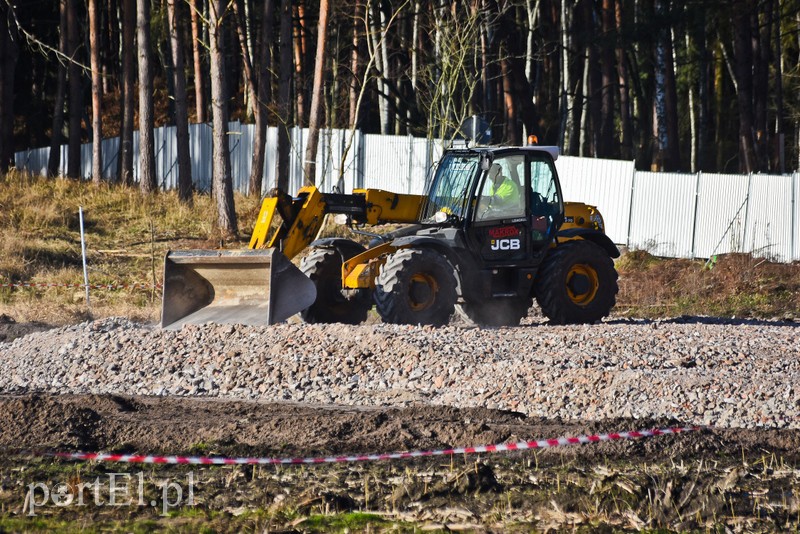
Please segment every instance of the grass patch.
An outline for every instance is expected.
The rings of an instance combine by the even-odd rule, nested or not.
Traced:
[[[191,206],[180,203],[174,191],[144,197],[136,188],[63,179],[46,179],[12,171],[0,180],[0,283],[83,284],[78,208],[83,207],[90,284],[156,285],[161,283],[164,253],[169,249],[198,248],[245,248],[258,211],[260,199],[236,195],[235,199],[240,232],[236,239],[225,241],[217,228],[215,207],[209,195],[197,193]],[[56,324],[66,324],[91,317],[122,315],[142,320],[156,320],[161,297],[156,292],[141,289],[119,290],[94,290],[91,294],[91,310],[86,309],[83,288],[0,289],[0,312],[14,317],[18,322],[36,320]]]
[[[627,316],[651,318],[669,316],[692,315],[770,319],[776,318],[795,319],[800,308],[800,265],[775,263],[745,254],[727,254],[717,256],[715,263],[701,260],[669,259],[657,258],[644,251],[633,251],[622,255],[616,266],[620,274],[620,291],[617,301],[617,313]]]
[[[350,512],[332,515],[313,515],[309,517],[299,525],[305,530],[313,532],[342,532],[353,531],[362,532],[371,529],[377,531],[381,531],[391,526],[393,530],[402,531],[413,531],[414,527],[408,524],[405,528],[400,524],[387,520],[382,516],[375,514],[359,512]]]

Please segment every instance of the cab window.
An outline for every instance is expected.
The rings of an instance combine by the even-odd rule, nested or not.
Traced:
[[[475,217],[477,221],[497,220],[524,217],[525,213],[525,156],[517,155],[498,158],[493,161],[488,171],[484,171]]]
[[[553,225],[555,217],[560,211],[561,200],[559,197],[551,162],[544,160],[532,159],[529,164],[531,181],[530,186],[531,224],[533,240],[541,240],[549,238]]]

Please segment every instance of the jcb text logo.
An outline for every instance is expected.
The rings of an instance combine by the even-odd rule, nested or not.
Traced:
[[[492,240],[490,249],[494,251],[501,250],[520,250],[520,239],[499,239],[497,240]]]

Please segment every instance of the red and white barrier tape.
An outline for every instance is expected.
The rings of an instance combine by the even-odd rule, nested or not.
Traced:
[[[437,450],[342,456],[295,458],[269,458],[245,457],[235,458],[213,457],[134,455],[94,453],[53,453],[52,456],[70,460],[157,464],[226,465],[259,464],[311,464],[359,462],[482,453],[505,452],[549,448],[566,445],[591,443],[678,434],[687,432],[698,431],[702,427],[692,426],[590,435],[543,440],[525,441],[512,443],[464,447]]]
[[[77,283],[70,284],[62,283],[46,283],[24,282],[22,283],[0,283],[0,288],[66,288],[83,289],[87,287],[87,284]],[[89,289],[121,290],[122,289],[144,290],[161,289],[161,284],[121,284],[113,283],[111,284],[88,284]]]

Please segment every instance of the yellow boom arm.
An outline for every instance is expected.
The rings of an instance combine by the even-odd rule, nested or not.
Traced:
[[[321,193],[315,186],[307,186],[300,189],[296,198],[292,198],[280,191],[274,190],[263,200],[260,212],[249,245],[249,249],[278,248],[289,259],[293,258],[315,239],[324,221],[324,216],[329,213],[343,213],[349,215],[354,222],[374,225],[384,223],[413,223],[418,221],[419,212],[425,197],[420,195],[398,194],[375,189],[357,189],[351,194],[331,194]],[[276,212],[283,221],[279,224],[274,225]]]

